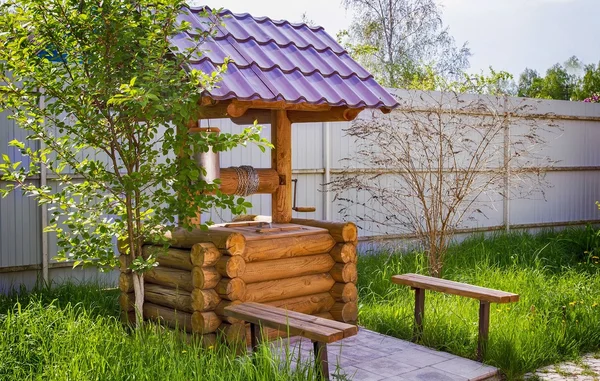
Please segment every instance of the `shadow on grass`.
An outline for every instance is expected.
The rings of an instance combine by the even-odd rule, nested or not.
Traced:
[[[93,284],[85,283],[79,284],[67,282],[59,285],[43,286],[37,286],[32,290],[28,290],[24,288],[14,289],[5,294],[0,294],[0,313],[13,309],[18,302],[21,306],[26,306],[33,302],[39,303],[43,306],[55,305],[60,308],[65,307],[70,304],[76,310],[85,311],[91,317],[119,317],[119,307],[118,300],[119,292],[118,288],[112,288],[99,284]]]

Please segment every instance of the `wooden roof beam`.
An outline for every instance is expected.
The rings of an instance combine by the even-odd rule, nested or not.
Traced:
[[[353,121],[364,108],[333,107],[328,111],[313,112],[305,111],[288,111],[288,118],[293,123],[322,122],[347,121]]]
[[[293,104],[282,101],[274,101],[276,102],[258,100],[248,101],[242,101],[233,99],[227,108],[227,113],[233,118],[241,117],[250,109],[277,110],[287,110],[308,111],[317,112],[330,110],[332,107],[326,104],[317,104],[319,105],[304,103]]]

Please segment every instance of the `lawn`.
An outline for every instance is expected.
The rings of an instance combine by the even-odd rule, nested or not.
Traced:
[[[498,235],[487,239],[482,236],[472,238],[450,248],[443,278],[518,293],[522,299],[516,304],[491,304],[490,337],[485,362],[500,368],[508,379],[519,379],[526,373],[542,366],[563,360],[576,358],[581,354],[600,350],[600,275],[599,254],[593,251],[597,244],[595,232],[590,229],[571,229],[556,233],[547,232],[536,235],[522,234]],[[413,253],[400,256],[393,253],[379,253],[375,255],[359,257],[359,324],[371,329],[407,340],[411,338],[414,315],[414,292],[407,287],[389,284],[391,275],[413,272],[427,274],[425,256],[421,253]],[[420,343],[465,357],[475,358],[477,343],[478,301],[467,298],[427,292],[425,306],[424,334]]]
[[[52,288],[0,297],[0,380],[257,380],[315,380],[311,364],[303,364],[294,370],[289,359],[280,359],[263,346],[253,362],[248,356],[237,356],[235,349],[222,346],[207,348],[183,341],[176,333],[149,323],[143,330],[131,332],[120,324],[116,290],[104,290],[96,285],[64,285]],[[444,278],[519,293],[521,301],[508,305],[492,305],[490,340],[485,362],[500,368],[508,379],[519,379],[527,372],[539,367],[600,349],[600,267],[598,255],[593,250],[598,244],[593,230],[579,229],[555,233],[547,232],[535,236],[524,234],[499,235],[491,238],[476,237],[451,247],[444,273]],[[381,253],[359,257],[360,324],[368,328],[408,340],[412,332],[414,294],[409,288],[390,284],[391,275],[412,272],[426,274],[425,257],[420,253]],[[425,329],[421,344],[474,359],[477,341],[478,303],[471,299],[428,292],[426,299]]]
[[[267,346],[263,346],[253,361],[247,356],[237,356],[234,348],[219,346],[205,349],[196,344],[183,341],[176,333],[150,324],[142,330],[130,332],[122,326],[118,318],[118,291],[105,291],[94,285],[77,286],[66,284],[51,290],[41,290],[33,293],[0,297],[0,380],[75,380],[79,381],[92,380],[200,380],[207,381],[220,380],[235,381],[314,380],[313,367],[308,364],[302,364],[294,371],[288,358],[280,359],[272,354]]]

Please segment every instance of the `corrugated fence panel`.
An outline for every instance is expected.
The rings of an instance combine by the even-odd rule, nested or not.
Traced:
[[[4,198],[0,198],[0,267],[21,266],[36,264],[40,263],[41,257],[40,209],[38,208],[34,199],[24,196],[17,191]],[[22,162],[22,166],[29,166],[29,161],[21,155],[18,149],[14,147],[8,147],[8,143],[14,139],[25,142],[28,147],[35,148],[35,143],[26,141],[26,133],[15,125],[14,121],[7,118],[8,112],[0,113],[0,154],[7,154],[12,162]],[[0,187],[7,186],[6,182],[0,181]]]
[[[521,185],[515,176],[511,177],[511,198],[507,204],[499,194],[504,184],[496,183],[496,192],[488,192],[480,196],[474,205],[482,211],[463,221],[462,227],[475,229],[500,228],[506,223],[513,225],[558,224],[600,220],[600,213],[594,204],[600,197],[600,150],[596,147],[600,137],[600,106],[575,102],[552,101],[511,98],[507,100],[482,96],[482,102],[509,110],[512,106],[518,109],[511,122],[510,136],[514,139],[523,134],[534,116],[540,127],[537,132],[549,145],[537,153],[539,157],[547,156],[556,162],[543,177],[549,186],[541,193],[533,193],[522,199],[516,196],[532,184],[526,182]],[[364,222],[361,217],[371,215],[383,218],[382,210],[374,210],[367,194],[359,192],[346,192],[341,195],[358,202],[345,213],[340,212],[343,203],[333,198],[324,185],[327,178],[334,180],[345,167],[376,172],[382,170],[351,160],[343,160],[354,156],[358,145],[354,138],[347,136],[345,131],[351,123],[298,123],[292,127],[292,156],[293,178],[297,179],[296,206],[311,206],[317,209],[312,213],[293,213],[294,217],[354,221],[361,227],[360,234],[362,238],[410,233],[407,229],[392,228]],[[0,269],[26,265],[39,265],[41,258],[40,210],[33,200],[16,192],[0,201]],[[472,102],[480,99],[474,95],[461,96],[457,104],[446,94],[395,90],[402,104],[412,106],[400,112],[414,113],[417,117],[440,101],[449,102],[443,107],[450,113],[462,102]],[[250,144],[221,154],[221,167],[248,165],[258,168],[271,167],[270,151],[262,153],[258,147]],[[16,138],[24,141],[25,133],[14,126],[3,113],[0,117],[0,153],[8,152],[16,161],[19,152],[6,146],[9,141]],[[71,277],[81,280],[101,279],[111,282],[115,280],[114,274],[103,275],[98,279],[95,270],[82,270],[74,272],[67,268],[54,268],[49,271],[52,279]],[[22,272],[6,272],[0,275],[0,290],[19,283],[33,284],[37,275],[36,271]],[[271,215],[271,195],[254,195],[247,198],[253,205],[248,214]],[[200,127],[218,127],[223,132],[237,133],[244,128],[226,120],[201,121]],[[233,215],[229,211],[212,210],[205,213],[204,218],[218,223],[231,220]],[[399,177],[393,173],[385,173],[378,177],[377,186],[396,187]],[[394,118],[395,114],[383,115],[378,111],[364,111],[360,118]],[[503,164],[501,150],[490,162],[490,167],[501,168]],[[56,239],[49,235],[50,257],[56,255]],[[270,140],[270,125],[263,127],[262,136]],[[542,158],[528,164],[539,165],[545,163]],[[505,205],[509,206],[508,221],[505,220]],[[56,188],[56,183],[49,178],[48,184]],[[498,135],[496,143],[502,143],[503,138]],[[514,170],[519,162],[511,164]]]

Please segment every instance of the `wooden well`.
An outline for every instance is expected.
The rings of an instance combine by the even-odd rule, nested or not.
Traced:
[[[213,343],[218,332],[228,341],[245,340],[247,328],[243,322],[224,316],[223,309],[230,304],[252,301],[354,324],[357,318],[356,259],[357,230],[354,224],[307,220],[295,220],[287,224],[234,223],[212,228],[208,231],[195,230],[191,231],[177,230],[171,236],[172,247],[158,258],[159,266],[145,274],[145,317],[188,332],[203,335],[204,342]],[[120,302],[126,318],[132,318],[134,297],[131,275],[123,271],[120,280],[121,297]],[[144,254],[159,253],[162,248],[145,246]],[[269,337],[286,335],[271,329]]]
[[[356,259],[357,230],[355,224],[292,219],[292,211],[300,212],[315,209],[308,207],[294,207],[292,193],[292,127],[293,123],[352,121],[365,109],[388,113],[399,104],[383,87],[322,29],[282,22],[270,22],[222,10],[223,19],[217,20],[192,7],[183,18],[194,27],[203,29],[207,22],[214,22],[219,32],[209,39],[211,54],[199,54],[199,61],[190,65],[200,71],[226,63],[228,68],[218,86],[205,90],[187,126],[188,131],[177,131],[182,134],[198,132],[198,121],[226,118],[239,125],[271,124],[271,167],[252,169],[252,176],[245,177],[240,168],[220,168],[220,190],[224,193],[244,196],[255,193],[272,194],[272,225],[244,224],[227,224],[204,231],[176,229],[171,235],[169,251],[158,258],[159,266],[145,274],[145,290],[144,317],[202,335],[206,343],[213,343],[217,332],[222,332],[226,340],[242,340],[246,331],[244,323],[224,316],[224,308],[233,303],[253,301],[351,323],[357,320]],[[124,317],[129,320],[133,309],[133,283],[128,269],[127,256],[123,256],[120,284]],[[179,50],[188,48],[185,37],[172,40]],[[234,51],[241,59],[232,60],[218,54]],[[273,65],[274,51],[286,60]],[[144,251],[147,256],[156,251],[156,247],[146,246]],[[252,177],[252,187],[246,186]]]

